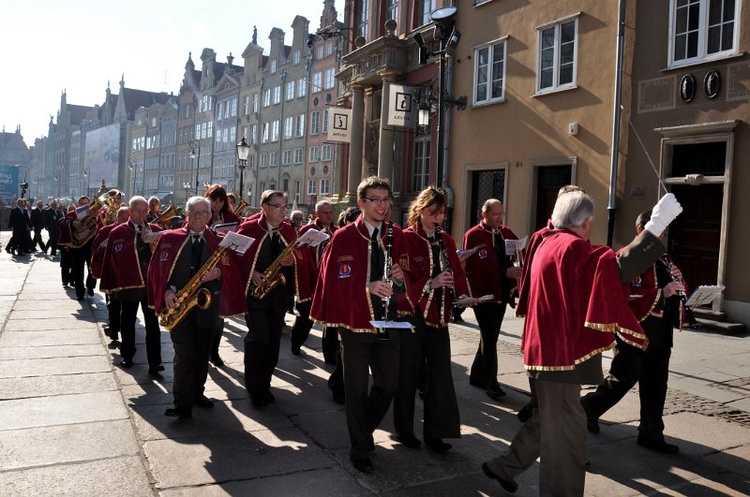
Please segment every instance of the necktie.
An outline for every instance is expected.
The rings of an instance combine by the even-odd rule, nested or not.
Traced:
[[[202,250],[202,240],[200,234],[192,234],[191,259],[191,268],[190,272],[191,278],[199,270]]]
[[[371,277],[371,281],[382,279],[384,267],[384,257],[378,242],[378,237],[379,231],[376,227],[371,237],[371,266],[370,271]]]
[[[276,260],[276,258],[281,254],[281,249],[280,236],[277,229],[273,229],[271,236],[271,263]]]

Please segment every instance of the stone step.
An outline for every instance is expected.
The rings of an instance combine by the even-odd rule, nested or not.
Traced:
[[[735,323],[724,321],[718,321],[710,319],[701,318],[696,316],[696,320],[701,328],[724,334],[733,335],[742,333],[746,330],[746,326],[742,323]]]

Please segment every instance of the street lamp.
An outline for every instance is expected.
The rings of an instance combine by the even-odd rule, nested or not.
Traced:
[[[182,186],[185,190],[186,198],[186,202],[187,200],[189,195],[189,191],[192,186],[190,182],[184,182],[182,185]]]
[[[195,140],[190,140],[188,144],[191,150],[189,155],[191,159],[195,160],[196,156],[196,147],[197,149],[197,159],[195,181],[195,195],[198,196],[199,179],[200,157],[200,142]]]
[[[131,197],[135,196],[136,192],[135,190],[136,186],[137,166],[137,160],[132,154],[129,158],[129,169],[133,177],[133,184],[131,192]]]
[[[240,183],[239,188],[240,200],[242,200],[243,190],[244,171],[246,167],[251,147],[246,143],[245,137],[242,137],[241,142],[236,146],[238,162],[238,167],[240,171]]]

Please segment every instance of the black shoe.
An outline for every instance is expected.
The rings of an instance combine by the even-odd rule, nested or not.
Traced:
[[[182,407],[175,407],[171,408],[166,408],[164,415],[170,417],[177,417],[181,419],[188,418],[192,417],[192,413],[189,409]]]
[[[108,348],[112,350],[117,349],[120,347],[120,342],[117,340],[113,340],[108,344]]]
[[[364,457],[360,458],[350,458],[355,468],[359,471],[366,474],[370,474],[374,471],[374,467],[370,458],[368,457]]]
[[[77,299],[78,301],[82,301],[84,300],[84,296],[82,295],[77,295]]]
[[[210,360],[211,363],[216,367],[223,367],[225,364],[223,360],[217,355],[213,355]]]
[[[518,485],[515,481],[511,480],[506,480],[502,479],[493,473],[490,469],[486,462],[481,465],[481,468],[484,474],[491,479],[498,481],[498,482],[504,490],[510,493],[514,493],[518,490]]]
[[[214,403],[211,399],[207,398],[204,394],[202,396],[195,400],[194,405],[198,407],[209,409],[214,407]]]
[[[492,389],[487,390],[486,392],[487,396],[494,400],[498,400],[498,399],[506,396],[507,395],[505,391],[503,390],[498,386],[497,386]]]
[[[160,371],[156,368],[149,367],[151,368],[148,369],[148,373],[150,376],[157,377],[161,377],[161,375]]]
[[[89,296],[94,296],[94,290],[93,288],[89,288],[87,292]]]
[[[590,417],[588,418],[587,419],[587,429],[590,433],[595,434],[599,434],[600,432],[600,427],[597,418]]]
[[[425,437],[425,443],[428,448],[432,451],[438,453],[444,453],[448,451],[452,448],[452,445],[443,441],[442,439],[438,438],[431,438]]]
[[[265,397],[265,399],[268,404],[272,404],[275,403],[275,396],[269,391],[271,390],[267,390],[263,392],[263,394]]]
[[[334,391],[333,392],[333,400],[338,404],[345,404],[345,396],[344,392]]]
[[[160,363],[159,364],[152,366],[149,367],[149,372],[152,372],[157,373],[165,371],[165,367]]]
[[[119,364],[122,368],[131,368],[133,365],[132,359],[126,359],[122,358]]]
[[[266,407],[269,403],[265,395],[265,392],[261,392],[257,393],[250,393],[251,402],[254,407],[259,408]]]
[[[301,348],[298,346],[292,346],[291,349],[292,354],[296,356],[302,355],[301,354]]]
[[[648,449],[667,454],[673,455],[679,453],[679,447],[676,445],[667,443],[665,440],[651,439],[639,436],[636,443],[640,446]]]
[[[397,436],[396,439],[397,441],[406,447],[414,449],[417,449],[421,447],[421,443],[419,439],[412,435],[407,436]]]

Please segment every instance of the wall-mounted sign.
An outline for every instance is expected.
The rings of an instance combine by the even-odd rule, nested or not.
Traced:
[[[352,113],[351,109],[340,107],[329,107],[328,128],[328,141],[350,143],[351,137],[351,119]]]

